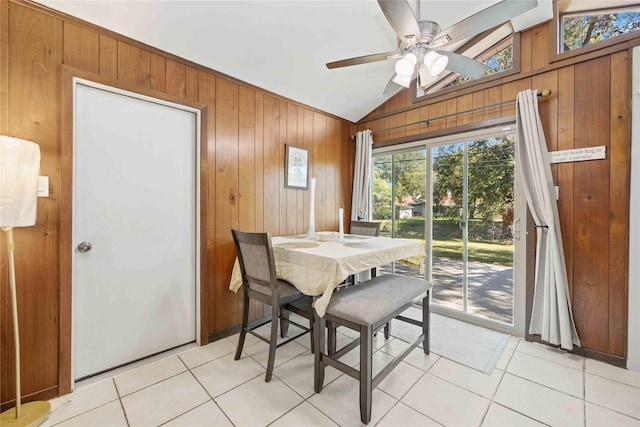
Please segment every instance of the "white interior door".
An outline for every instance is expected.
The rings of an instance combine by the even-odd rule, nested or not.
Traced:
[[[74,121],[73,234],[73,378],[77,380],[195,340],[196,336],[197,236],[197,113],[174,105],[77,81],[75,87]]]

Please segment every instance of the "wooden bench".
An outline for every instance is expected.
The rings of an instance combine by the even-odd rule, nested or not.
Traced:
[[[324,370],[327,365],[334,367],[359,381],[361,421],[367,425],[371,418],[372,392],[383,379],[417,346],[422,343],[425,354],[429,354],[429,292],[432,284],[424,280],[398,275],[389,274],[376,277],[361,284],[343,289],[332,296],[324,317],[320,318],[314,310],[314,325],[313,329],[315,345],[314,388],[316,393],[321,392],[324,380]],[[372,336],[394,318],[423,327],[422,332],[416,340],[390,362],[374,378],[372,374]],[[358,332],[360,336],[340,349],[336,349],[336,325],[342,325]],[[360,344],[360,371],[338,360]],[[399,315],[404,311],[422,297],[423,316],[421,321]],[[328,339],[325,353],[325,322],[328,332]]]

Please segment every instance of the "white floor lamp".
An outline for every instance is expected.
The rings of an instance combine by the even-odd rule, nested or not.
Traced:
[[[42,423],[49,414],[50,404],[44,401],[38,401],[21,404],[20,355],[20,348],[16,291],[14,254],[13,227],[35,226],[36,218],[38,179],[40,167],[40,153],[39,146],[32,142],[6,136],[0,134],[0,228],[6,233],[9,262],[10,288],[15,353],[16,401],[16,406],[1,413],[0,426],[36,426]]]

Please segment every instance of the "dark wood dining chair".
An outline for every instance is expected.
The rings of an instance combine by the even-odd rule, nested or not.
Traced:
[[[272,242],[270,233],[254,233],[232,230],[233,238],[241,271],[243,287],[243,312],[242,323],[234,360],[240,359],[245,341],[245,337],[248,332],[269,345],[269,352],[265,382],[269,382],[272,377],[276,349],[305,334],[311,332],[313,319],[311,304],[311,297],[305,295],[289,282],[277,278]],[[271,306],[271,317],[249,327],[249,302],[251,298]],[[278,343],[278,329],[279,323],[292,324],[302,329],[303,331]],[[309,319],[309,328],[289,319],[288,312],[292,312]],[[271,321],[271,331],[269,339],[253,331],[257,328]]]

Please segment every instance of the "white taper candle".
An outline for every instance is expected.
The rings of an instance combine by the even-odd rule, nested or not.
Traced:
[[[307,237],[310,239],[316,239],[315,226],[315,217],[314,213],[315,209],[315,192],[316,178],[311,178],[310,189],[310,202],[309,221]]]

